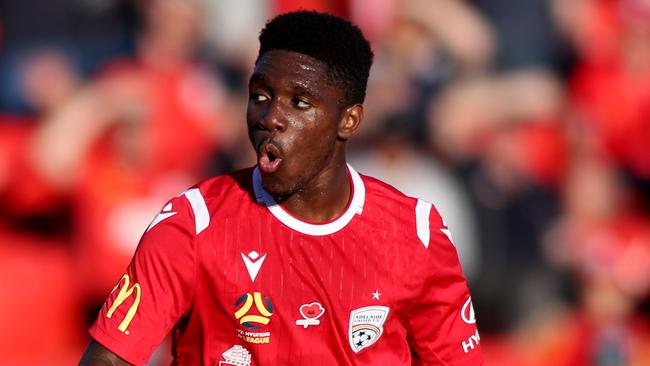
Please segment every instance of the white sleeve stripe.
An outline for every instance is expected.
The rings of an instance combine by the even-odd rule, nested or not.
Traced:
[[[419,199],[418,200],[415,210],[416,216],[416,223],[417,235],[420,240],[427,249],[429,244],[430,238],[430,227],[429,218],[432,204],[423,200]]]
[[[196,233],[197,235],[209,226],[210,219],[209,213],[206,204],[202,195],[198,188],[193,188],[184,192],[192,207],[195,218]]]

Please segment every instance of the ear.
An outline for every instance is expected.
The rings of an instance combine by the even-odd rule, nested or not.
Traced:
[[[338,133],[338,139],[345,141],[351,137],[356,134],[357,131],[361,124],[363,117],[363,105],[359,104],[355,104],[355,105],[348,107],[344,112],[341,120],[339,124]]]

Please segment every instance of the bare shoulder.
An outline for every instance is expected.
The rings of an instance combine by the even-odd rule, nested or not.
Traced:
[[[99,343],[94,340],[91,340],[85,351],[79,364],[79,366],[128,366],[131,365],[123,360]]]

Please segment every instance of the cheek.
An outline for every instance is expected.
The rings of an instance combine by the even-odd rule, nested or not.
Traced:
[[[320,128],[305,128],[302,134],[293,136],[291,143],[297,153],[296,156],[304,159],[307,164],[320,166],[322,161],[327,160],[332,155],[335,148],[336,138],[336,132],[331,128],[322,128],[322,126],[317,126]]]
[[[312,110],[296,115],[287,116],[287,123],[291,126],[289,127],[290,133],[286,134],[285,146],[291,153],[297,157],[312,161],[322,159],[321,155],[330,155],[334,147],[337,136],[337,126],[336,122],[326,118],[327,114],[317,110]]]
[[[257,116],[259,113],[258,108],[256,108],[249,103],[246,110],[246,120],[248,128],[250,128],[254,125],[257,120]]]

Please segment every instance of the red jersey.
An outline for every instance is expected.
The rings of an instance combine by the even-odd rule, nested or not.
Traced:
[[[282,208],[264,189],[258,169],[248,169],[209,179],[168,202],[146,230],[130,265],[107,300],[90,332],[94,339],[125,360],[137,365],[143,364],[167,334],[172,333],[174,364],[185,365],[480,365],[483,361],[470,297],[448,229],[430,203],[405,196],[387,184],[359,174],[349,167],[349,176],[353,189],[348,206],[338,218],[326,223],[309,223],[296,218]]]

